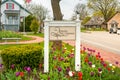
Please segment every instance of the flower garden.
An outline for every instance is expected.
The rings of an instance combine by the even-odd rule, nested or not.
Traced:
[[[43,62],[44,58],[43,54],[43,50],[39,45],[37,46],[30,46],[32,45],[26,46],[22,46],[9,48],[5,49],[1,52],[1,56],[3,59],[3,64],[0,64],[0,72],[1,70],[0,76],[1,74],[0,80],[120,80],[119,75],[120,77],[120,69],[112,64],[110,63],[105,62],[101,55],[101,53],[96,51],[89,48],[85,48],[84,46],[81,46],[81,70],[78,72],[75,71],[74,66],[74,57],[75,53],[74,52],[74,48],[70,46],[67,44],[63,44],[63,48],[62,51],[58,50],[56,50],[56,48],[52,46],[50,47],[49,62],[49,73],[45,73],[43,72],[44,66]],[[117,61],[116,60],[116,65],[120,64]],[[94,56],[93,55],[94,53],[98,53]]]

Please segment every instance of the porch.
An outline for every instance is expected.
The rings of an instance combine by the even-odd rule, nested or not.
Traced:
[[[5,15],[5,24],[3,24],[4,28],[4,30],[18,31],[19,31],[20,19],[20,11],[18,10],[6,10],[4,11]]]

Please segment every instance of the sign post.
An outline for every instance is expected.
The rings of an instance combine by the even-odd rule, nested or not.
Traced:
[[[77,41],[75,43],[75,48],[76,46],[75,51],[75,69],[76,71],[80,71],[81,66],[80,55],[80,20],[78,19],[75,21],[50,21],[47,19],[43,22],[45,22],[44,33],[45,37],[44,38],[44,72],[49,72],[49,40],[73,40]]]
[[[45,34],[44,39],[44,72],[49,72],[49,22],[46,18],[44,30],[44,36]]]
[[[75,69],[76,71],[80,71],[81,65],[80,52],[80,43],[81,45],[80,40],[80,23],[79,16],[77,16],[76,25],[76,35],[75,48],[76,49],[75,52]]]

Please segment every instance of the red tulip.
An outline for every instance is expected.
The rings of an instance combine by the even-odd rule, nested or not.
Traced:
[[[24,72],[20,72],[20,76],[23,77],[24,76]]]
[[[110,69],[112,68],[107,68],[108,71],[112,70]]]
[[[79,80],[82,80],[82,72],[78,72]]]
[[[39,64],[39,68],[42,68],[42,64]]]
[[[106,67],[107,67],[107,64],[104,63],[103,66]]]

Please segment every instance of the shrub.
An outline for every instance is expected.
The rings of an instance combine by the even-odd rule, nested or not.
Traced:
[[[13,47],[8,48],[3,50],[1,53],[2,59],[3,59],[3,63],[8,70],[12,64],[14,64],[16,68],[22,68],[26,66],[30,66],[32,68],[37,68],[39,65],[40,61],[42,61],[43,57],[42,55],[41,57],[42,53],[42,48],[38,46],[26,45],[25,46]]]
[[[11,37],[21,38],[21,35],[15,32],[11,31],[0,31],[0,39],[5,38],[13,38]]]
[[[30,15],[26,17],[25,20],[25,32],[31,32],[30,26],[32,22],[33,18],[34,19],[36,18],[32,15]],[[24,22],[21,22],[20,29],[21,32],[23,32],[24,24],[23,26]]]
[[[35,19],[34,19],[31,24],[30,27],[31,29],[34,33],[35,35],[37,33],[39,26],[39,22]]]

